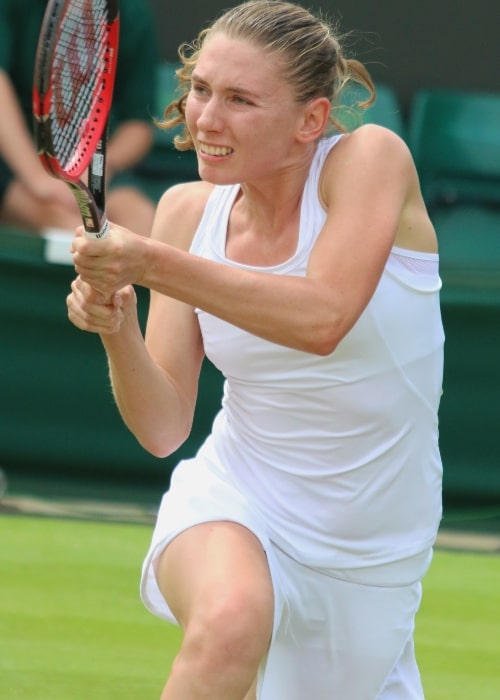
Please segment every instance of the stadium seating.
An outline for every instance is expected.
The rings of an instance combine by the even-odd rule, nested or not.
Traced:
[[[428,90],[417,93],[411,107],[408,128],[408,143],[413,154],[420,177],[423,193],[439,237],[442,271],[453,293],[483,301],[495,294],[495,285],[490,281],[498,279],[500,270],[500,95],[438,90]]]
[[[408,128],[408,141],[421,177],[425,200],[431,205],[464,202],[500,204],[500,94],[469,93],[464,91],[423,90],[415,95],[411,107]]]

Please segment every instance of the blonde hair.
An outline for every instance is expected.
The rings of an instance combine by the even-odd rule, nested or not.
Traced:
[[[344,57],[340,39],[328,22],[296,4],[279,0],[249,0],[223,13],[209,28],[202,30],[195,41],[191,45],[185,44],[178,49],[181,65],[176,74],[179,85],[180,96],[165,108],[164,120],[157,123],[160,128],[169,129],[181,125],[184,129],[173,139],[176,147],[180,151],[193,149],[193,143],[185,122],[185,109],[192,73],[205,42],[216,34],[223,34],[229,38],[248,41],[279,57],[283,66],[284,76],[295,91],[297,101],[303,103],[318,97],[327,97],[332,105],[330,124],[334,129],[344,133],[347,129],[335,115],[335,106],[342,90],[350,81],[361,85],[369,96],[357,104],[361,108],[368,107],[375,100],[375,89],[369,73],[360,61]]]

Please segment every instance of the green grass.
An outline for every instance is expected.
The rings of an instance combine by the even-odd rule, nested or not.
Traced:
[[[137,597],[140,568],[151,535],[151,527],[50,519],[7,517],[0,517],[0,699],[19,700],[38,698],[45,700],[122,700],[158,699],[180,639],[178,629],[152,616],[143,606]]]
[[[138,583],[142,559],[149,543],[152,527],[148,526],[23,517],[0,516],[0,697],[10,700],[89,700],[157,700],[180,640],[179,630],[148,614],[138,598]],[[467,554],[438,551],[424,586],[424,599],[417,621],[417,651],[427,700],[498,700],[500,696],[500,558],[496,556]]]
[[[416,641],[418,658],[427,700],[498,700],[500,696],[500,557],[496,555],[437,551],[431,568],[424,581],[424,596],[417,622]]]

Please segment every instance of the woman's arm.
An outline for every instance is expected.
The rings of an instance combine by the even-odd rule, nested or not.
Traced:
[[[152,300],[151,308],[148,318],[148,341],[146,345],[139,328],[136,315],[124,321],[118,333],[102,335],[102,340],[107,354],[111,381],[114,396],[123,420],[145,449],[159,457],[164,457],[176,450],[190,434],[196,401],[199,375],[203,356],[203,351],[197,320],[192,308],[177,301]]]
[[[145,341],[138,320],[135,293],[132,286],[125,286],[113,295],[111,303],[106,303],[106,298],[94,290],[79,277],[72,283],[72,292],[68,298],[69,319],[79,328],[100,334],[107,356],[113,393],[123,420],[145,449],[159,457],[167,456],[180,446],[190,434],[196,401],[199,375],[204,354],[197,318],[191,306],[152,291]],[[177,197],[170,195],[165,198],[168,204],[159,209],[152,236],[167,242],[174,250],[177,245],[187,250],[203,206],[191,207],[189,214],[178,208]],[[174,229],[175,235],[166,239],[163,232]],[[182,226],[174,226],[172,220],[182,220]]]
[[[75,264],[82,275],[103,291],[115,289],[130,280],[192,306],[198,306],[206,311],[267,340],[316,354],[329,354],[357,320],[374,292],[390,251],[402,224],[411,227],[412,221],[403,216],[410,194],[414,192],[416,176],[411,156],[399,137],[382,128],[369,125],[344,138],[332,151],[322,178],[321,195],[328,213],[326,223],[312,252],[306,278],[283,276],[246,270],[199,258],[178,247],[163,245],[160,241],[135,240],[128,236],[117,236],[109,250],[101,249],[99,262],[95,258],[97,247],[86,242],[75,252]],[[113,266],[113,255],[120,262]]]

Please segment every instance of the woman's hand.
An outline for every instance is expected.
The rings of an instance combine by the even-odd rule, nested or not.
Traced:
[[[80,276],[72,282],[71,291],[67,298],[68,319],[78,328],[90,332],[102,334],[113,334],[119,332],[127,318],[136,317],[137,302],[135,292],[132,286],[128,286],[113,294],[109,302],[103,294],[95,290],[87,283],[83,281]]]
[[[110,223],[109,235],[103,239],[95,240],[86,237],[82,227],[78,228],[72,244],[72,252],[75,269],[81,279],[95,290],[100,292],[106,300],[111,300],[114,294],[126,286],[139,283],[144,271],[148,239],[133,233],[122,227]]]

